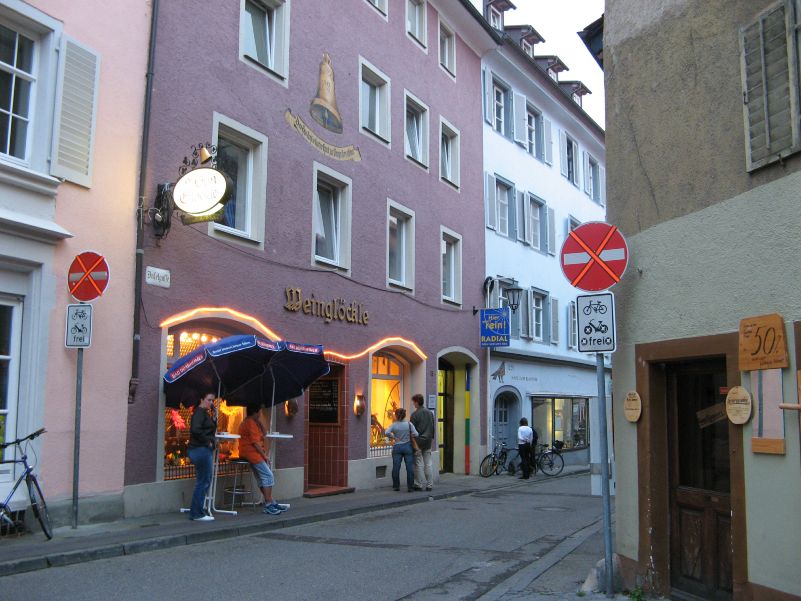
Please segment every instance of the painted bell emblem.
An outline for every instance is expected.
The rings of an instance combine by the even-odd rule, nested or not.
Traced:
[[[317,95],[310,103],[310,114],[314,120],[328,130],[337,133],[342,133],[342,120],[336,104],[334,81],[334,73],[329,54],[326,51],[321,62]]]

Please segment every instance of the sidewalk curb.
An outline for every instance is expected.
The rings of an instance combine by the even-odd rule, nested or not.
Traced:
[[[195,532],[145,538],[133,541],[110,544],[99,544],[95,547],[51,553],[43,552],[41,556],[28,557],[4,562],[0,562],[0,577],[41,570],[52,567],[62,567],[92,561],[226,539],[257,535],[276,530],[396,508],[518,486],[522,484],[516,481],[486,488],[474,487],[438,493],[406,497],[378,504],[332,510],[328,511],[322,510],[316,514],[279,518],[266,522],[232,527],[227,524],[214,528]],[[586,474],[589,470],[560,475],[555,478],[563,478]],[[535,480],[525,484],[537,484],[554,478]]]

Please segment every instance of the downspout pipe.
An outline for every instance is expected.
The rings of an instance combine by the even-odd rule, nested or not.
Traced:
[[[159,0],[153,0],[152,7],[144,106],[142,139],[140,152],[138,190],[137,195],[137,224],[135,266],[133,322],[131,376],[129,381],[128,404],[135,403],[139,379],[141,327],[141,308],[144,253],[144,224],[146,211],[145,200],[146,172],[148,157],[149,138],[155,55],[159,6]]]

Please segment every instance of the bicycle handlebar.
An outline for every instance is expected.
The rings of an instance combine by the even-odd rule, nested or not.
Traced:
[[[0,444],[0,449],[6,448],[10,446],[16,445],[27,440],[32,440],[46,432],[46,428],[40,428],[40,429],[22,438],[17,439],[6,443]]]

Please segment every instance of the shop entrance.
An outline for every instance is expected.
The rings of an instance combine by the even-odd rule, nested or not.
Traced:
[[[673,598],[687,601],[703,599],[726,601],[732,599],[732,532],[731,525],[729,427],[724,411],[719,413],[726,394],[726,361],[722,358],[681,363],[667,363],[665,380],[668,405],[668,443],[670,514],[670,578]]]
[[[305,496],[320,496],[340,492],[347,487],[348,400],[344,384],[345,378],[345,368],[341,365],[330,363],[330,373],[311,384],[308,390],[306,466]]]
[[[453,366],[448,361],[439,358],[438,367],[437,436],[440,464],[439,468],[441,473],[454,471],[454,382],[455,371]]]

